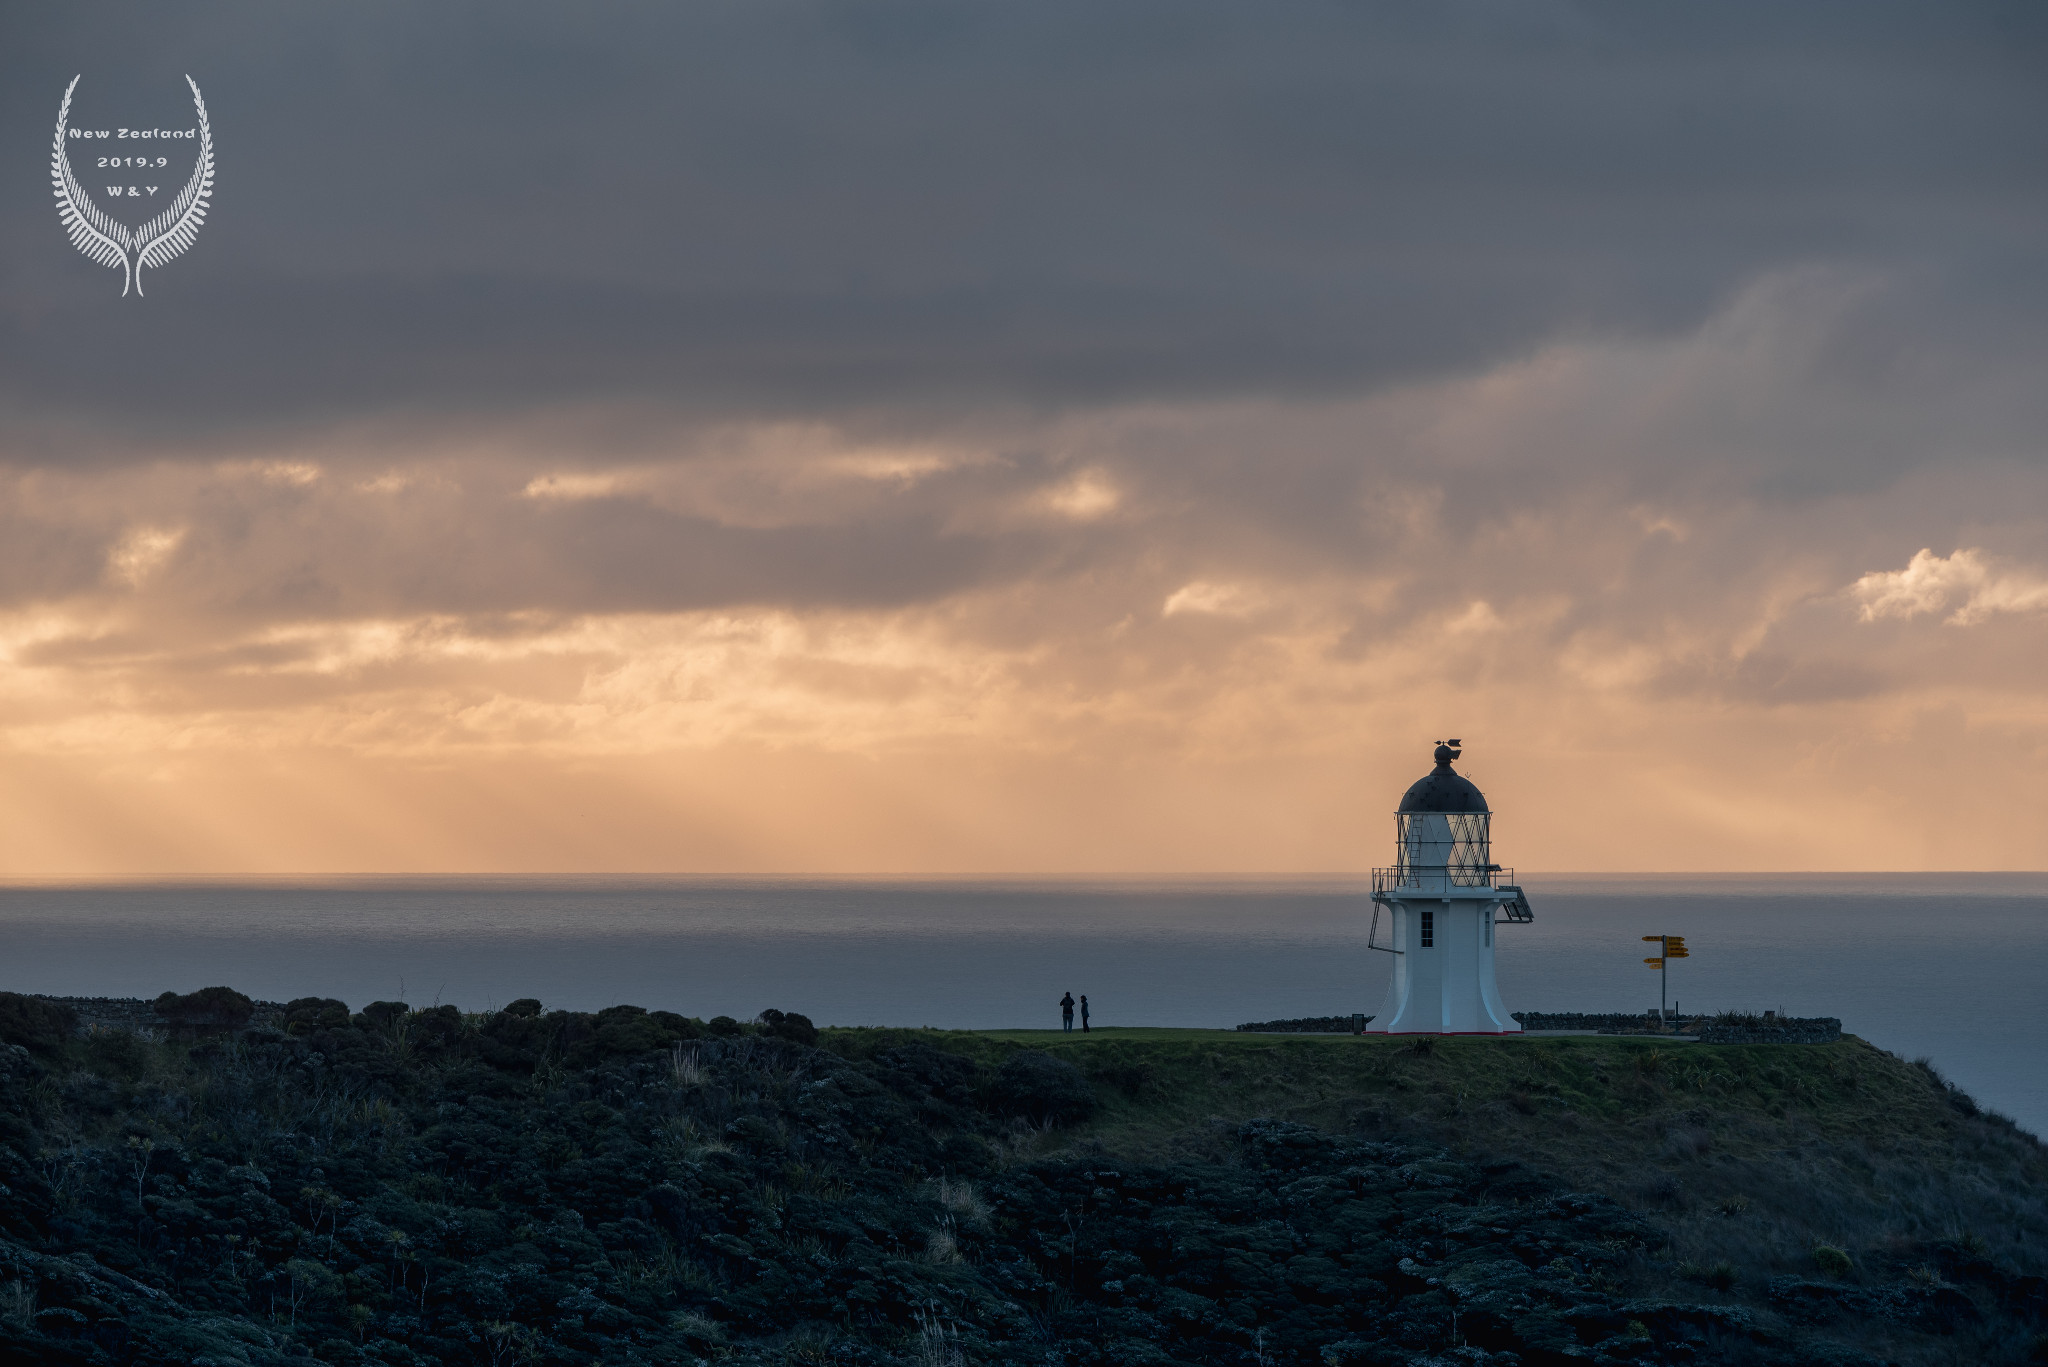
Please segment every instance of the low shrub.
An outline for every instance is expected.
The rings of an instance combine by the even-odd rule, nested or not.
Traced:
[[[677,1042],[673,1034],[648,1012],[636,1006],[621,1005],[603,1009],[596,1013],[596,1031],[595,1046],[602,1056],[627,1056],[653,1049],[670,1047]]]
[[[1156,1071],[1150,1064],[1141,1062],[1135,1063],[1107,1062],[1092,1068],[1089,1074],[1092,1081],[1113,1087],[1127,1097],[1135,1099],[1141,1096],[1154,1081]]]
[[[346,1003],[333,998],[305,997],[292,1000],[286,1004],[283,1025],[286,1035],[306,1035],[318,1030],[346,1029],[350,1024],[351,1014]]]
[[[104,1076],[132,1080],[142,1075],[147,1065],[150,1047],[141,1037],[129,1030],[107,1029],[90,1029],[83,1043],[83,1056],[95,1070]]]
[[[390,1032],[398,1020],[410,1013],[410,1007],[405,1002],[377,1001],[367,1005],[360,1014],[357,1022],[361,1027],[382,1032]]]
[[[33,1053],[47,1056],[55,1053],[71,1036],[76,1024],[76,1014],[68,1007],[41,999],[9,992],[0,992],[0,1042],[17,1045]]]
[[[182,995],[167,990],[154,1001],[153,1009],[168,1027],[181,1034],[214,1033],[231,1031],[245,1026],[254,1014],[254,1002],[243,994],[225,986],[212,986]]]
[[[1041,1123],[1064,1124],[1084,1119],[1095,1111],[1097,1100],[1091,1084],[1076,1066],[1039,1051],[1024,1051],[1008,1057],[997,1071],[988,1091],[991,1105],[1001,1113]]]
[[[808,1017],[799,1013],[787,1013],[771,1008],[760,1013],[758,1020],[767,1034],[806,1046],[814,1046],[818,1039],[818,1030]]]

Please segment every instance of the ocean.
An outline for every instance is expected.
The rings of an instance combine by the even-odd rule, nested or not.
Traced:
[[[484,1010],[523,996],[584,1011],[622,1002],[698,1015],[749,1018],[768,1006],[805,1013],[821,1024],[978,1028],[1056,1026],[1061,993],[1088,994],[1097,1025],[1232,1026],[1245,1021],[1378,1010],[1388,971],[1385,957],[1364,948],[1371,909],[1359,877],[1082,879],[440,878],[0,884],[0,989],[66,995],[143,997],[223,983],[260,999],[336,996],[356,1008],[377,998]],[[1684,934],[1693,953],[1670,971],[1673,1002],[1687,1011],[1739,1009],[1841,1017],[1845,1029],[1906,1058],[1926,1057],[1984,1104],[2048,1135],[2048,1057],[2032,1032],[2048,999],[2048,874],[1524,875],[1536,922],[1499,931],[1498,980],[1510,1009],[1612,1011],[1655,1007],[1659,985],[1640,935]]]

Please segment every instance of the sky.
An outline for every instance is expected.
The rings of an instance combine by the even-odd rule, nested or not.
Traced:
[[[1200,0],[249,3],[67,4],[8,7],[0,57],[0,675],[0,876],[359,872],[1330,872],[1390,862],[1394,804],[1450,736],[1496,811],[1496,859],[1529,870],[2043,869],[2048,845],[2048,9],[2024,3],[1210,3]],[[48,169],[60,99],[75,75],[71,128],[195,128],[188,74],[204,95],[217,171],[209,215],[186,253],[141,274],[141,297],[66,240]],[[139,225],[192,174],[196,140],[66,140],[73,173],[108,214]]]

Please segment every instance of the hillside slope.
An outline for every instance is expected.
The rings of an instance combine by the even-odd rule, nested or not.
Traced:
[[[990,1063],[1008,1049],[1033,1047],[1073,1061],[1097,1082],[1104,1106],[1075,1142],[1160,1160],[1221,1155],[1234,1125],[1255,1116],[1285,1119],[1333,1132],[1432,1146],[1480,1163],[1515,1161],[1572,1189],[1601,1193],[1651,1221],[1665,1242],[1630,1265],[1630,1289],[1749,1307],[1781,1326],[1822,1325],[1881,1356],[1930,1361],[2029,1360],[2048,1299],[2048,1148],[2003,1117],[1984,1112],[1925,1063],[1908,1063],[1850,1036],[1830,1045],[1689,1045],[1620,1037],[1389,1040],[1382,1037],[1291,1037],[1191,1031],[1106,1031],[1083,1037],[1049,1031],[953,1036],[947,1045]],[[1899,1305],[1931,1296],[1953,1306],[1962,1293],[1985,1312],[1974,1334],[1963,1317],[1916,1346]],[[834,1031],[833,1046],[852,1056],[911,1037],[911,1032]],[[2009,1342],[1988,1329],[2017,1311]]]
[[[47,1003],[0,997],[0,1349],[17,1360],[84,1363],[1047,1363],[1351,1364],[2025,1362],[2043,1328],[2043,1147],[1932,1077],[1851,1039],[1831,1046],[1678,1046],[1610,1039],[1389,1041],[1169,1031],[1056,1035],[813,1029],[800,1016],[706,1023],[625,1006],[589,1016],[522,1002],[492,1015],[294,1002],[280,1030],[190,1026],[183,1040],[105,1029],[80,1039]]]

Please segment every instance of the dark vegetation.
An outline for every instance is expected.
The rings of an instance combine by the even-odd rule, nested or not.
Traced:
[[[178,1038],[188,1038],[238,1029],[248,1024],[255,1012],[255,1004],[251,999],[229,988],[216,986],[181,995],[168,991],[160,995],[153,1004],[154,1012]]]
[[[75,1031],[63,1007],[0,993],[0,1360],[50,1363],[821,1364],[1409,1364],[2021,1362],[2037,1352],[2047,1298],[2042,1147],[1933,1075],[1848,1039],[1826,1046],[1676,1046],[1622,1039],[1502,1041],[1270,1040],[1196,1031],[1174,1039],[817,1029],[796,1013],[704,1021],[631,1007],[572,1014],[525,999],[489,1015],[307,998],[287,1005],[280,1029],[235,1025],[237,995],[219,989],[165,1000],[161,1032]]]

